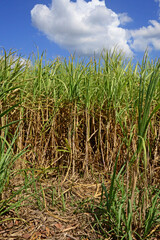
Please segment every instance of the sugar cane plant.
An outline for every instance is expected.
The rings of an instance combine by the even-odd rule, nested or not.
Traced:
[[[0,61],[0,125],[0,134],[1,132],[0,139],[0,216],[5,212],[15,208],[20,203],[14,204],[10,204],[10,202],[15,195],[9,198],[10,200],[3,198],[3,193],[7,184],[11,177],[11,173],[14,163],[26,152],[26,148],[16,154],[13,150],[14,146],[19,135],[20,120],[17,120],[9,122],[8,119],[8,114],[18,107],[19,107],[20,103],[16,103],[12,105],[3,103],[7,103],[8,98],[13,96],[19,91],[20,87],[15,84],[17,78],[23,74],[23,65],[20,61],[20,56],[18,59],[14,57],[15,52],[10,51],[8,55],[4,49],[4,56],[1,56]],[[9,133],[9,127],[14,124],[18,123],[15,133],[13,135]],[[18,194],[23,190],[17,191],[17,195]],[[8,210],[6,210],[7,203],[8,201]]]
[[[92,207],[92,212],[96,220],[99,230],[107,237],[113,236],[111,237],[118,239],[150,239],[152,230],[156,224],[155,230],[159,227],[160,217],[159,218],[160,206],[159,202],[160,198],[160,192],[158,188],[153,198],[150,196],[150,192],[154,189],[149,189],[148,178],[148,159],[146,147],[147,134],[147,130],[152,118],[160,108],[160,102],[151,110],[151,104],[155,94],[156,88],[160,81],[159,72],[160,74],[160,65],[158,61],[149,73],[148,73],[146,64],[148,64],[147,56],[145,55],[140,69],[139,86],[139,95],[137,103],[138,120],[137,125],[137,145],[134,153],[131,159],[131,163],[126,160],[126,187],[125,184],[124,174],[120,177],[121,171],[124,171],[124,165],[116,177],[116,170],[118,158],[118,154],[117,156],[112,177],[111,185],[109,190],[109,192],[104,184],[102,184],[102,192],[100,205],[98,207],[99,217],[95,214],[94,207]],[[132,172],[131,178],[128,177],[129,166],[135,169]],[[127,146],[130,150],[130,140],[134,137],[132,132],[130,132],[132,138],[129,137]],[[122,119],[118,116],[123,131],[125,131],[124,127],[122,123]],[[127,136],[123,140],[127,142]],[[146,88],[146,81],[149,80]],[[135,123],[133,123],[133,128],[135,127]],[[129,181],[131,185],[129,188]],[[128,153],[126,157],[129,157]]]
[[[159,192],[157,188],[159,179],[160,132],[159,128],[160,120],[160,65],[159,60],[151,61],[145,56],[142,63],[133,64],[132,59],[127,59],[115,50],[103,52],[99,59],[92,57],[88,59],[77,59],[76,56],[71,56],[67,59],[57,58],[47,62],[45,53],[34,55],[24,65],[21,57],[14,57],[14,52],[3,51],[0,58],[0,126],[1,136],[0,140],[1,154],[0,168],[1,184],[1,201],[3,201],[3,192],[8,181],[11,169],[16,170],[20,168],[25,175],[25,179],[29,179],[26,173],[27,169],[31,168],[34,185],[36,200],[40,208],[40,197],[35,183],[36,179],[34,169],[41,173],[52,170],[54,175],[58,173],[61,177],[61,186],[69,178],[79,175],[85,177],[100,172],[104,172],[104,181],[102,185],[102,195],[100,203],[90,209],[95,219],[94,228],[109,239],[148,239],[156,233],[159,223],[158,213],[159,209]],[[105,184],[105,179],[111,180],[109,191]],[[24,161],[16,160],[23,155]],[[51,198],[54,204],[54,196],[53,191]],[[24,150],[29,144],[28,153]],[[97,206],[99,214],[94,211]],[[6,211],[4,205],[2,212]],[[63,198],[63,210],[65,208]]]

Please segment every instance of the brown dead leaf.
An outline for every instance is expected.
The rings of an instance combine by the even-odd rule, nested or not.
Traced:
[[[61,223],[56,223],[55,226],[57,229],[62,230],[62,228],[63,228]]]
[[[19,221],[17,220],[15,220],[14,225],[18,226],[19,225]]]
[[[46,236],[49,236],[50,234],[50,230],[47,226],[46,228]]]
[[[11,221],[7,226],[8,228],[12,228],[14,224],[13,225],[13,221]]]
[[[29,239],[31,237],[31,233],[25,233],[22,237],[25,239]]]

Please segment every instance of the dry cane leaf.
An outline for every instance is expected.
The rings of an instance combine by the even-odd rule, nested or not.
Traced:
[[[49,236],[50,232],[50,230],[47,226],[46,228],[46,235]]]
[[[57,229],[61,230],[63,228],[61,223],[56,223],[55,226]]]
[[[24,239],[29,239],[31,236],[31,234],[29,233],[25,233],[23,236]]]
[[[7,226],[8,228],[12,228],[14,224],[13,225],[13,221],[11,221]]]

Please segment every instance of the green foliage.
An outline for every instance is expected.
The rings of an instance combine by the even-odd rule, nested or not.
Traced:
[[[147,56],[145,55],[143,60],[140,74],[140,79],[139,94],[138,111],[139,115],[138,118],[138,136],[140,137],[138,143],[138,148],[137,146],[138,153],[141,151],[142,147],[142,139],[146,140],[146,135],[149,122],[150,122],[151,118],[160,107],[160,103],[156,106],[154,110],[150,113],[151,104],[153,100],[154,94],[158,83],[160,79],[159,77],[160,67],[160,63],[158,62],[153,66],[153,70],[149,73],[146,65],[148,64]],[[145,87],[147,79],[148,81],[149,79],[149,85],[148,83],[147,91],[145,90],[146,86]],[[145,97],[145,93],[146,91],[146,95]]]
[[[94,58],[87,59],[77,59],[73,56],[64,60],[57,58],[47,63],[44,53],[31,56],[33,61],[17,57],[16,52],[3,50],[0,60],[0,174],[0,216],[12,209],[19,208],[22,203],[31,196],[36,200],[37,206],[42,210],[45,206],[45,196],[42,186],[40,192],[37,186],[37,180],[34,167],[30,178],[25,174],[24,185],[10,195],[7,199],[3,199],[3,193],[9,185],[12,172],[13,164],[27,152],[26,143],[22,142],[22,135],[26,139],[32,139],[34,134],[40,135],[40,139],[34,141],[33,149],[37,147],[44,149],[42,167],[46,160],[45,158],[49,143],[52,142],[52,151],[57,162],[65,155],[65,160],[69,165],[64,181],[68,176],[71,167],[75,168],[75,160],[81,159],[85,151],[85,161],[83,167],[89,162],[89,148],[94,147],[93,155],[99,154],[105,163],[104,153],[108,151],[109,145],[109,139],[112,133],[107,134],[109,122],[111,131],[115,131],[114,138],[112,135],[110,150],[114,152],[111,165],[114,166],[109,191],[103,182],[101,200],[98,206],[92,206],[91,209],[96,221],[95,226],[105,237],[113,236],[113,239],[122,239],[131,240],[137,237],[141,239],[149,239],[152,233],[153,227],[159,224],[158,210],[159,192],[149,198],[147,170],[148,166],[147,151],[149,144],[147,138],[148,129],[150,124],[152,129],[152,119],[155,118],[155,126],[159,122],[157,113],[160,107],[160,65],[159,60],[154,62],[149,60],[146,53],[142,62],[133,65],[131,60],[126,60],[125,56],[115,51],[103,53],[98,60]],[[123,157],[123,147],[125,151],[123,162],[124,165],[118,175],[116,174],[120,153]],[[116,158],[115,148],[118,134],[121,138],[122,148]],[[52,206],[57,205],[54,197],[58,195],[54,187],[51,194]],[[62,209],[66,212],[66,203],[64,194],[61,190]],[[34,192],[25,197],[20,198],[31,186]],[[66,121],[66,131],[59,136],[63,130],[61,120]],[[57,119],[60,119],[60,126],[54,129]],[[18,139],[23,148],[18,149],[17,145]],[[19,194],[19,202],[12,202]],[[78,154],[78,147],[82,147],[80,151],[80,158]],[[141,193],[142,197],[141,201],[137,202]],[[24,134],[23,126],[27,127]],[[155,139],[159,137],[152,133]],[[43,141],[47,135],[48,141]],[[80,135],[83,139],[79,140]]]
[[[101,200],[99,205],[95,204],[91,206],[91,211],[95,218],[95,222],[94,227],[99,233],[105,237],[113,237],[110,239],[123,239],[130,240],[135,239],[138,235],[139,239],[150,239],[153,229],[159,226],[160,218],[159,216],[160,208],[159,202],[160,198],[159,192],[156,193],[151,200],[150,206],[146,210],[145,217],[143,220],[139,218],[139,208],[143,206],[137,206],[136,200],[132,207],[131,200],[128,198],[131,193],[127,196],[126,187],[124,183],[124,179],[122,176],[116,177],[113,173],[112,180],[114,175],[114,183],[115,181],[114,188],[112,184],[108,192],[106,186],[102,183],[102,191]],[[136,191],[135,196],[138,195]],[[110,197],[108,196],[112,193]],[[149,192],[148,195],[149,198]]]

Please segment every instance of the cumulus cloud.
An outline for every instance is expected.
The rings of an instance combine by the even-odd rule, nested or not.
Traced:
[[[149,20],[149,25],[146,27],[144,27],[144,26],[138,29],[130,31],[130,36],[131,34],[132,40],[130,46],[133,49],[137,51],[145,51],[147,47],[151,52],[152,49],[156,50],[160,50],[160,24],[158,21],[154,20]],[[155,0],[158,4],[159,9],[158,10],[159,20],[160,18],[160,0]]]
[[[75,52],[80,55],[100,54],[104,48],[105,49],[113,50],[115,47],[119,48],[129,56],[132,56],[133,51],[144,51],[146,48],[160,50],[160,23],[155,20],[150,20],[148,26],[133,30],[128,30],[123,26],[133,20],[125,13],[116,13],[107,7],[104,0],[92,0],[88,2],[84,0],[78,0],[75,2],[68,0],[52,0],[51,4],[49,7],[43,4],[37,4],[31,11],[32,24],[48,37],[52,41],[71,52]],[[155,0],[159,5],[160,10],[160,0]]]
[[[39,4],[35,5],[31,12],[32,23],[36,27],[42,32],[51,40],[70,51],[76,51],[76,53],[85,55],[89,55],[94,53],[99,54],[104,49],[112,49],[116,46],[123,50],[127,55],[132,55],[132,52],[128,44],[129,36],[127,30],[120,26],[124,24],[131,20],[126,13],[121,14],[117,14],[110,9],[106,7],[104,0],[94,0],[87,2],[84,0],[77,0],[76,2],[72,2],[69,0],[53,0],[50,8],[43,4]]]
[[[127,13],[120,13],[118,14],[120,21],[121,25],[125,25],[125,24],[133,21],[132,18],[129,17]]]
[[[131,47],[137,51],[144,51],[148,46],[150,50],[154,48],[156,50],[160,50],[160,23],[155,20],[151,20],[149,21],[150,25],[146,27],[143,27],[137,30],[133,30],[130,32],[133,39],[133,41],[131,45]]]

